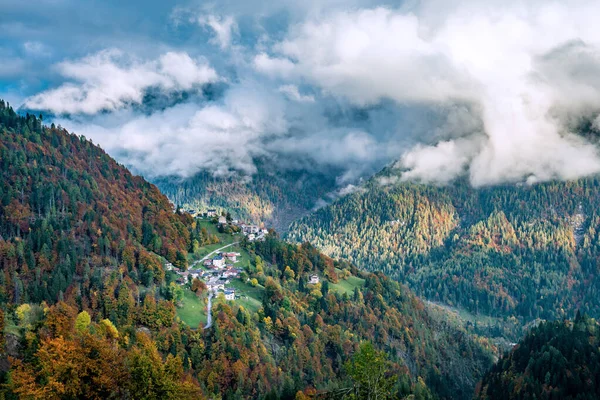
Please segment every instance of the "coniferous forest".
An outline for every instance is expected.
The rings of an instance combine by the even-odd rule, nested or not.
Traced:
[[[543,323],[534,329],[510,352],[506,354],[484,377],[477,390],[476,399],[596,399],[600,397],[600,368],[599,327],[596,320],[585,317],[578,313],[574,321],[560,321]]]
[[[372,271],[380,271],[407,284],[419,295],[427,299],[478,314],[501,318],[517,318],[522,326],[536,319],[559,319],[572,317],[578,309],[593,316],[600,315],[599,244],[600,218],[598,214],[600,179],[590,178],[567,182],[554,182],[523,186],[513,185],[473,188],[463,181],[440,187],[398,181],[389,168],[366,184],[362,189],[292,224],[288,238],[299,242],[309,241],[329,255],[349,259],[362,268]]]

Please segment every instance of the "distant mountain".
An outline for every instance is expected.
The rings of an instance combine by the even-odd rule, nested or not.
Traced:
[[[341,199],[292,224],[287,239],[298,242],[309,241],[330,256],[347,258],[368,271],[382,271],[408,285],[427,299],[468,310],[473,313],[495,316],[502,318],[514,316],[525,323],[536,318],[551,319],[562,318],[580,309],[592,315],[600,315],[600,178],[591,178],[568,182],[553,182],[530,185],[507,185],[474,189],[464,181],[441,187],[401,181],[393,169],[386,169],[356,192]]]
[[[600,328],[595,320],[578,316],[574,322],[565,321],[544,323],[535,328],[495,365],[484,377],[477,390],[476,399],[484,400],[507,399],[600,399]]]
[[[210,207],[218,207],[228,211],[236,218],[256,223],[263,223],[282,232],[286,231],[291,222],[307,214],[315,208],[331,201],[331,197],[337,188],[336,178],[341,172],[335,169],[324,172],[301,167],[280,170],[275,160],[256,159],[257,172],[250,176],[240,172],[227,177],[215,177],[211,171],[202,171],[191,178],[183,180],[177,177],[164,177],[155,179],[154,183],[175,203],[184,207],[205,210]]]

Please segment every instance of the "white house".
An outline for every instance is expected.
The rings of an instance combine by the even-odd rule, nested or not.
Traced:
[[[255,234],[249,234],[247,237],[249,241],[254,241],[256,237]]]
[[[227,224],[227,220],[226,217],[222,216],[219,216],[218,221],[219,224]]]
[[[206,212],[207,217],[215,217],[217,213],[217,210],[215,209],[208,209],[207,214]]]
[[[222,268],[225,264],[225,259],[221,256],[217,256],[212,260],[212,264],[216,267],[218,268]]]
[[[229,288],[224,290],[225,295],[225,299],[230,301],[235,300],[235,290]]]
[[[311,284],[317,284],[321,281],[320,280],[318,276],[319,275],[313,274],[314,275],[310,275],[308,283]]]

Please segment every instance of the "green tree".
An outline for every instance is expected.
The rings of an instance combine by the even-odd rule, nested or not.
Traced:
[[[347,398],[358,399],[387,399],[392,397],[392,390],[396,381],[396,377],[391,372],[390,362],[388,360],[385,353],[377,351],[370,342],[366,342],[361,345],[359,350],[345,366],[347,373],[352,379],[354,384]]]
[[[91,322],[91,318],[88,312],[84,310],[78,314],[76,319],[75,322],[75,327],[76,331],[80,332],[84,332],[87,329]]]

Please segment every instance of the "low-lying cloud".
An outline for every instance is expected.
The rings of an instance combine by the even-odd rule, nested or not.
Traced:
[[[155,60],[141,61],[114,49],[109,49],[76,61],[66,61],[59,64],[56,69],[68,81],[62,85],[31,97],[25,103],[26,108],[48,110],[58,114],[95,114],[102,111],[116,111],[132,104],[141,104],[147,90],[153,88],[166,92],[184,91],[198,88],[207,83],[214,82],[219,78],[216,71],[209,66],[205,60],[194,60],[188,54],[180,52],[167,52]]]
[[[28,98],[24,106],[65,115],[60,123],[92,138],[136,170],[151,176],[176,174],[185,178],[204,168],[221,175],[239,171],[252,175],[256,157],[271,157],[281,168],[307,164],[316,169],[333,166],[344,171],[338,180],[342,188],[395,160],[402,179],[442,184],[467,175],[473,185],[575,178],[600,172],[600,154],[597,146],[574,131],[581,118],[596,119],[600,110],[600,33],[595,20],[600,13],[600,3],[591,0],[553,1],[532,0],[526,3],[515,0],[424,0],[399,7],[356,0],[351,8],[339,2],[308,2],[296,7],[264,3],[253,13],[252,6],[233,7],[231,2],[198,11],[176,7],[170,18],[176,20],[175,29],[205,30],[213,50],[191,57],[192,51],[174,48],[151,60],[112,50],[101,51],[78,60],[64,61],[55,67],[64,80],[63,84]],[[185,91],[184,100],[146,114],[130,106],[141,104],[150,89],[169,95]],[[217,81],[225,84],[222,96],[207,96],[199,89]]]
[[[288,37],[272,46],[272,56],[258,55],[255,61],[256,68],[268,75],[308,80],[328,93],[342,97],[357,105],[371,104],[384,99],[392,99],[397,103],[446,104],[467,103],[473,106],[472,122],[467,122],[462,136],[429,145],[419,144],[402,155],[399,166],[406,170],[403,178],[435,182],[446,182],[468,172],[474,185],[494,184],[504,181],[566,179],[597,173],[600,169],[600,158],[596,147],[566,130],[565,121],[584,112],[597,112],[600,108],[600,69],[598,47],[600,33],[589,16],[600,13],[600,4],[592,1],[558,2],[487,2],[457,1],[445,6],[444,15],[435,10],[436,1],[425,1],[412,11],[379,8],[338,12],[301,23],[290,30]],[[481,123],[479,135],[473,136],[469,126]]]

